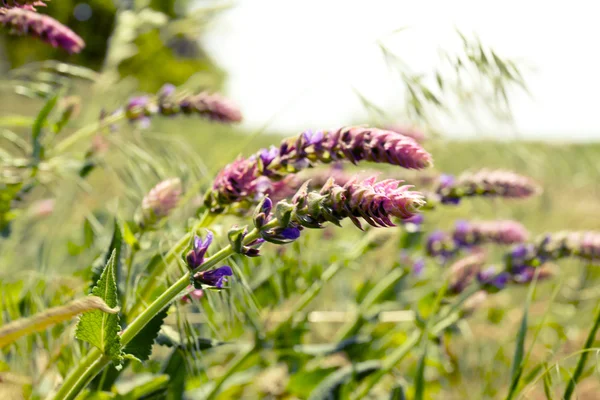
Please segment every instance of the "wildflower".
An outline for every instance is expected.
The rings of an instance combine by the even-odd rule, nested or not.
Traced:
[[[194,300],[198,301],[204,297],[204,291],[201,289],[194,289],[192,285],[188,287],[189,292],[188,294],[184,296],[181,300],[182,303],[186,304],[191,302]]]
[[[79,53],[85,46],[84,41],[70,29],[54,19],[46,15],[42,15],[28,9],[15,8],[5,9],[0,15],[0,24],[8,28],[10,33],[21,35],[28,35],[36,37],[48,43],[54,47],[60,47],[70,53]]]
[[[145,227],[151,227],[170,214],[172,210],[176,207],[182,192],[181,182],[179,178],[172,178],[163,181],[156,185],[143,199],[141,209],[141,215],[139,219],[140,226]]]
[[[242,252],[240,253],[248,257],[256,257],[260,255],[260,248],[265,241],[265,239],[261,238],[260,238],[253,241],[242,247]]]
[[[285,186],[275,183],[295,173],[319,163],[328,163],[346,160],[355,164],[361,161],[367,161],[390,164],[412,169],[421,169],[432,165],[431,155],[412,139],[394,132],[373,128],[351,127],[330,131],[305,131],[297,137],[283,140],[278,148],[262,149],[255,155],[246,159],[240,158],[225,167],[218,175],[213,185],[213,190],[207,194],[205,204],[214,212],[220,212],[228,205],[236,202],[251,201],[266,194],[277,193],[276,198],[283,198],[281,190],[285,191]],[[291,178],[286,184],[298,184]]]
[[[456,223],[454,231],[452,235],[454,240],[458,246],[465,247],[475,246],[490,242],[504,245],[520,243],[526,241],[528,237],[528,233],[525,227],[521,224],[515,221],[508,220],[502,221],[490,221],[472,222],[461,220]]]
[[[486,258],[483,253],[476,253],[458,260],[452,264],[449,269],[449,292],[455,294],[461,293],[474,281],[484,264]]]
[[[292,201],[296,205],[295,217],[302,226],[311,227],[320,227],[327,221],[338,224],[343,218],[350,218],[357,227],[362,229],[360,218],[375,227],[385,227],[394,226],[390,217],[405,219],[412,217],[424,203],[422,194],[410,190],[411,186],[407,185],[401,185],[401,181],[389,179],[378,182],[372,177],[361,181],[353,180],[347,183],[343,187],[336,184],[331,178],[318,194],[313,192],[309,193],[306,185],[301,188]]]
[[[458,251],[458,249],[450,235],[445,232],[437,230],[431,233],[428,237],[426,243],[426,252],[428,256],[440,258],[442,262],[444,262],[449,259],[453,257]]]
[[[419,258],[415,260],[414,261],[412,265],[412,274],[417,277],[419,277],[423,274],[426,264],[425,260],[423,258]]]
[[[477,275],[477,280],[489,291],[498,291],[504,289],[508,283],[510,279],[510,273],[503,271],[497,272],[495,267],[492,266],[478,272]]]
[[[202,265],[204,261],[204,257],[209,247],[213,240],[213,233],[210,231],[208,231],[205,239],[203,242],[202,238],[196,235],[194,236],[192,249],[188,253],[186,256],[186,260],[189,268],[193,270]]]
[[[19,8],[32,11],[35,11],[35,7],[40,6],[46,6],[45,2],[50,0],[0,0],[0,14],[12,8]]]
[[[227,282],[227,277],[233,275],[231,267],[225,265],[216,269],[212,270],[203,271],[198,273],[194,276],[195,280],[201,283],[206,285],[215,287],[219,289],[223,287],[223,284]]]
[[[144,124],[148,124],[151,117],[157,114],[165,116],[198,114],[210,120],[226,123],[240,122],[243,119],[239,108],[229,100],[217,94],[211,94],[204,92],[193,95],[177,96],[176,87],[171,84],[166,84],[161,87],[157,94],[156,99],[151,99],[148,95],[134,97],[130,100],[126,109],[126,117],[131,121],[137,121],[141,120]]]
[[[184,114],[190,114],[194,113],[202,116],[210,120],[227,123],[237,122],[241,122],[242,118],[242,115],[238,107],[231,101],[217,94],[210,94],[205,92],[194,95],[185,97],[178,103],[179,107]]]
[[[437,194],[443,204],[458,204],[463,197],[482,196],[514,198],[525,198],[539,193],[540,189],[538,185],[529,178],[517,174],[513,172],[500,170],[487,170],[485,169],[475,173],[465,173],[457,178],[447,175],[442,175],[437,189]]]
[[[285,244],[290,243],[294,241],[299,238],[302,227],[295,224],[291,224],[286,227],[279,227],[270,229],[265,231],[261,231],[261,235],[264,240],[272,243],[279,244]]]

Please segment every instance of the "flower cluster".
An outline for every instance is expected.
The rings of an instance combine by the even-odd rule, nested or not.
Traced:
[[[46,15],[39,14],[29,8],[4,8],[0,15],[0,24],[9,29],[9,32],[13,34],[34,36],[48,43],[54,47],[59,47],[70,53],[79,53],[85,46],[84,41],[70,29],[54,19]],[[42,3],[36,2],[14,2],[7,3],[30,5],[39,5]]]
[[[170,214],[172,210],[176,207],[182,192],[182,186],[179,178],[173,178],[162,181],[158,184],[143,198],[140,213],[138,216],[138,222],[141,227],[146,228],[153,228],[159,222]]]
[[[135,121],[143,125],[147,125],[153,115],[159,114],[165,116],[172,116],[180,114],[188,115],[195,114],[199,115],[209,120],[227,123],[239,122],[243,119],[239,108],[229,100],[217,94],[211,94],[204,92],[192,95],[185,94],[181,95],[177,94],[174,85],[167,84],[162,87],[157,94],[156,99],[146,95],[133,97],[128,103],[125,109],[125,114],[128,120],[132,122]]]
[[[40,6],[46,6],[45,2],[50,0],[0,0],[0,13],[3,13],[10,9],[15,8],[25,9],[28,10],[35,11],[35,7]]]
[[[349,161],[355,164],[361,161],[369,161],[377,163],[385,163],[411,169],[421,169],[432,165],[431,156],[413,139],[397,133],[373,128],[347,127],[332,131],[303,132],[296,138],[283,140],[280,146],[262,150],[247,159],[240,158],[223,169],[218,175],[213,185],[213,190],[206,195],[205,204],[214,212],[219,212],[232,203],[254,200],[272,192],[274,183],[317,163],[328,163],[338,161]]]
[[[343,186],[337,185],[333,179],[329,180],[319,193],[309,192],[305,184],[294,197],[292,201],[295,205],[294,216],[296,221],[303,226],[313,228],[319,228],[326,222],[339,224],[342,219],[349,218],[358,227],[362,229],[361,219],[375,227],[387,227],[394,226],[391,217],[403,219],[411,218],[424,203],[423,196],[419,193],[411,190],[411,185],[401,185],[401,181],[389,179],[378,182],[373,177],[360,181],[352,180]]]
[[[591,263],[600,263],[600,232],[559,232],[554,234],[547,234],[540,237],[533,243],[518,245],[513,248],[511,252],[507,254],[506,259],[507,269],[516,276],[519,281],[527,281],[532,279],[536,268],[550,261],[554,261],[559,259],[573,256],[581,258]],[[548,274],[548,270],[541,270],[538,277],[544,277]]]
[[[494,243],[503,245],[507,245],[525,242],[528,238],[528,231],[523,225],[515,221],[510,220],[492,221],[471,221],[461,220],[456,222],[454,230],[452,234],[454,241],[458,246],[462,247],[477,246],[486,243]]]
[[[201,266],[202,266],[205,260],[205,256],[209,247],[213,241],[214,237],[212,232],[208,231],[204,240],[199,235],[194,235],[192,246],[185,259],[189,269],[193,272]],[[221,289],[227,281],[227,277],[233,275],[232,268],[224,264],[224,266],[211,270],[202,271],[198,272],[193,275],[193,280],[195,284],[202,284],[215,287]],[[202,292],[197,292],[202,288],[197,287],[195,292],[197,298],[202,296]]]
[[[486,257],[484,253],[479,252],[467,256],[456,261],[449,268],[449,282],[448,291],[453,294],[457,294],[463,292],[477,277],[485,263]]]
[[[514,198],[526,198],[539,193],[540,189],[538,185],[529,178],[522,176],[510,171],[498,170],[490,170],[484,169],[474,173],[464,173],[457,178],[450,175],[441,175],[436,193],[439,200],[444,204],[458,204],[462,198],[466,197],[481,196]]]
[[[504,245],[516,244],[525,242],[528,237],[528,233],[525,227],[521,224],[515,221],[510,220],[490,221],[468,221],[460,220],[456,222],[455,227],[451,234],[441,231],[435,231],[427,237],[426,250],[428,255],[434,257],[438,257],[444,261],[454,256],[463,249],[467,249],[489,243]]]

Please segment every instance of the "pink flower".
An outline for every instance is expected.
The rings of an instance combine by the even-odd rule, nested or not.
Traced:
[[[46,15],[42,15],[28,9],[14,8],[6,9],[0,14],[0,24],[8,28],[10,33],[20,35],[26,35],[36,37],[48,43],[54,47],[60,47],[70,53],[79,53],[85,46],[84,41],[70,29],[54,19]]]

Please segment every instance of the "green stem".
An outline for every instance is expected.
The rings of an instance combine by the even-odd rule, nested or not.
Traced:
[[[563,396],[563,400],[569,400],[575,390],[575,388],[584,370],[587,359],[589,352],[585,351],[591,348],[595,340],[596,334],[600,326],[600,302],[597,307],[597,313],[595,317],[594,325],[590,331],[583,348],[574,373],[565,391]]]
[[[92,135],[99,130],[103,128],[119,121],[125,117],[125,114],[121,112],[107,117],[104,119],[85,126],[75,132],[56,144],[53,149],[53,152],[58,153],[64,152],[74,145],[80,140]]]
[[[157,284],[160,280],[160,277],[166,269],[175,259],[188,245],[194,233],[200,229],[209,226],[218,217],[208,212],[203,215],[201,219],[193,228],[191,232],[183,236],[169,251],[161,261],[155,266],[147,280],[145,285],[140,292],[142,297],[134,305],[127,314],[129,318],[133,318],[137,316],[141,310],[142,307],[147,304],[147,300],[152,294]]]
[[[102,354],[100,350],[94,347],[81,361],[73,373],[69,374],[55,395],[54,398],[58,400],[69,400],[74,399],[77,394],[85,387],[85,382],[81,381],[84,374],[91,369],[91,368],[96,362],[102,358]]]
[[[201,269],[204,270],[208,269],[234,254],[233,248],[228,245],[210,257],[196,270],[185,274],[165,291],[144,310],[123,332],[121,336],[121,343],[123,347],[130,342],[146,325],[153,317],[167,306],[181,292],[189,285],[190,279],[190,275]],[[64,399],[71,400],[111,361],[108,358],[103,356],[100,350],[94,348],[90,352],[71,374],[67,378],[55,396],[55,400]],[[248,244],[260,237],[260,233],[256,228],[244,238],[244,244]],[[263,229],[269,229],[278,225],[276,218],[263,227]],[[87,381],[83,381],[84,377]]]

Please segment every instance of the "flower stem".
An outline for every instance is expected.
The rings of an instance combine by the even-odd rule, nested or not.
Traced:
[[[53,149],[53,152],[59,153],[64,152],[75,144],[80,140],[92,135],[100,129],[119,121],[125,117],[125,113],[120,112],[107,117],[102,120],[93,123],[85,126],[75,132],[56,144]]]
[[[110,363],[110,359],[104,356],[99,349],[94,348],[69,375],[55,396],[55,400],[73,400],[79,393],[104,367]],[[197,272],[195,271],[186,273],[165,291],[144,310],[123,332],[121,336],[121,343],[123,347],[136,337],[136,335],[140,332],[153,317],[166,307],[189,285],[191,274]],[[222,249],[209,258],[200,266],[203,270],[211,268],[218,263],[234,254],[234,251],[230,244]],[[244,238],[244,244],[247,244],[259,238],[260,233],[256,228]],[[278,221],[274,219],[263,227],[263,229],[269,229],[278,225]]]
[[[142,307],[146,304],[148,299],[152,294],[160,277],[166,269],[185,248],[189,243],[194,233],[200,229],[209,226],[216,219],[216,215],[206,212],[201,219],[193,228],[191,232],[185,235],[170,249],[162,260],[155,266],[147,280],[145,285],[140,292],[142,297],[132,307],[127,314],[128,318],[133,318],[137,316],[141,310]]]

